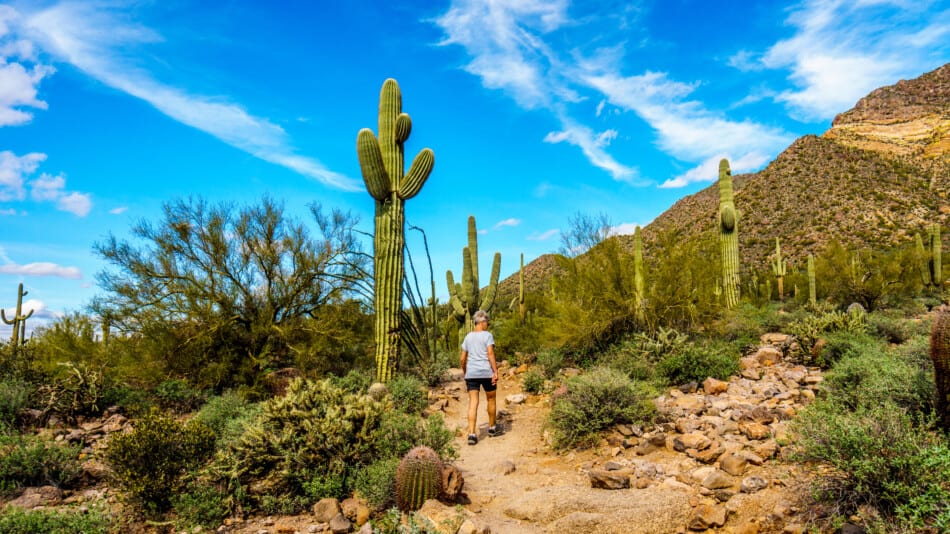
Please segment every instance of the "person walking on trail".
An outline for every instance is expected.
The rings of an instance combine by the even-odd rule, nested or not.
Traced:
[[[475,445],[478,441],[476,430],[477,412],[479,401],[480,389],[484,389],[486,393],[489,424],[488,435],[492,437],[502,433],[496,422],[496,404],[497,384],[499,375],[494,352],[494,339],[492,333],[488,331],[489,318],[486,312],[479,310],[473,316],[474,330],[466,335],[461,345],[461,367],[463,371],[469,397],[468,416],[468,445]]]

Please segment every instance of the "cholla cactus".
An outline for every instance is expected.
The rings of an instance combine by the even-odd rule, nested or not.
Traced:
[[[411,511],[418,510],[427,499],[437,498],[441,494],[443,465],[437,453],[432,449],[426,446],[417,446],[409,451],[402,459],[397,468],[395,483],[396,483],[396,496],[397,506],[404,511]]]

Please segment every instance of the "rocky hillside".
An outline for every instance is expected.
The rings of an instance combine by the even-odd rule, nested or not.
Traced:
[[[852,109],[837,116],[828,132],[819,137],[810,135],[799,138],[761,172],[735,176],[735,204],[740,213],[740,252],[747,267],[766,270],[776,237],[781,239],[783,252],[792,262],[803,262],[808,253],[816,253],[833,238],[850,247],[893,245],[910,240],[928,225],[938,221],[946,230],[950,221],[950,63],[915,79],[874,90]],[[645,253],[649,256],[660,235],[675,231],[680,241],[714,237],[718,200],[718,183],[712,183],[708,188],[683,198],[644,229]],[[527,279],[544,288],[544,279],[551,271],[551,257],[541,257],[525,267]],[[633,236],[619,236],[625,247],[632,251]],[[517,286],[517,274],[505,281],[503,287]]]

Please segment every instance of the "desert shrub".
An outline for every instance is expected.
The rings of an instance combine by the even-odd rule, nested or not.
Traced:
[[[685,384],[693,381],[700,382],[710,377],[726,380],[731,376],[739,372],[739,355],[735,347],[729,343],[717,341],[705,341],[686,345],[679,350],[666,355],[658,362],[655,369],[658,375],[666,380],[671,385]]]
[[[180,531],[189,527],[199,526],[207,528],[216,528],[229,514],[228,500],[229,496],[227,491],[213,484],[198,480],[193,480],[185,486],[183,491],[173,496],[170,502],[176,516],[176,525]]]
[[[207,397],[207,393],[198,389],[185,380],[181,379],[170,379],[162,382],[156,387],[153,393],[159,404],[164,410],[173,412],[179,414],[189,413],[199,408],[205,401]]]
[[[260,415],[247,428],[242,436],[219,455],[215,462],[214,471],[227,478],[232,487],[247,488],[248,505],[263,508],[270,502],[304,503],[299,499],[306,495],[305,484],[311,482],[313,472],[343,474],[345,489],[350,483],[348,477],[351,471],[368,462],[373,456],[377,431],[386,414],[393,411],[389,400],[377,401],[366,395],[352,393],[334,385],[329,380],[315,381],[297,379],[290,383],[286,394],[263,403]]]
[[[81,363],[65,362],[58,365],[50,383],[40,385],[37,389],[36,393],[40,406],[46,414],[55,413],[69,419],[74,419],[80,415],[99,415],[105,406],[102,401],[105,388],[103,372],[98,367]]]
[[[567,393],[556,398],[549,416],[548,424],[552,431],[553,444],[560,448],[593,444],[596,439],[596,433],[617,423],[650,421],[655,414],[655,408],[651,401],[654,392],[641,382],[633,382],[623,373],[617,370],[603,367],[598,367],[587,373],[573,377],[567,381]]]
[[[228,391],[219,396],[212,396],[195,415],[194,419],[208,426],[216,436],[216,448],[223,448],[234,441],[242,434],[245,427],[259,415],[261,406],[257,403],[251,403],[238,394],[232,391]]]
[[[112,522],[106,511],[98,507],[93,507],[82,511],[78,510],[65,510],[43,509],[27,511],[15,506],[8,506],[0,509],[0,532],[7,534],[34,534],[39,533],[72,534],[80,534],[106,532],[111,531]]]
[[[102,406],[116,406],[125,414],[138,417],[147,414],[153,406],[152,401],[147,394],[147,392],[139,388],[131,387],[126,384],[114,384],[107,385],[103,393],[102,402]]]
[[[457,452],[452,444],[454,433],[446,427],[443,417],[439,414],[434,414],[425,419],[413,414],[409,414],[395,410],[385,413],[372,438],[374,458],[386,458],[391,457],[400,458],[416,445],[425,445],[436,451],[443,460],[450,460],[456,458]]]
[[[535,367],[528,370],[522,377],[522,386],[524,391],[533,394],[537,394],[542,392],[545,380],[544,373]]]
[[[349,393],[360,394],[364,393],[374,381],[374,375],[367,371],[356,369],[352,369],[342,376],[330,375],[328,378],[333,385]]]
[[[804,363],[821,366],[825,368],[830,367],[833,362],[824,360],[820,352],[816,353],[815,346],[819,339],[832,332],[845,331],[856,333],[867,333],[867,314],[860,311],[845,312],[816,310],[816,313],[795,321],[788,325],[788,333],[795,336],[800,348],[799,356]]]
[[[859,505],[870,504],[882,512],[893,526],[895,517],[908,524],[932,525],[936,522],[950,526],[950,509],[947,504],[950,493],[950,452],[940,437],[892,402],[868,402],[854,410],[831,400],[820,400],[811,404],[790,426],[796,438],[796,457],[801,460],[821,461],[836,469],[820,480],[819,496],[834,503],[844,515],[853,513]]]
[[[386,384],[389,394],[396,409],[409,413],[419,414],[428,406],[427,393],[426,388],[421,380],[411,375],[401,374],[396,376]]]
[[[170,507],[170,497],[180,489],[182,475],[188,470],[202,464],[212,453],[215,436],[212,430],[202,423],[196,421],[183,424],[166,416],[151,414],[137,421],[130,433],[112,434],[104,457],[113,470],[117,483],[130,496],[131,502],[147,512],[164,512]]]
[[[457,356],[447,351],[439,350],[432,356],[428,358],[419,358],[411,370],[426,386],[433,387],[437,386],[443,379],[446,373],[454,364],[457,365]]]
[[[34,388],[29,382],[16,378],[6,378],[0,381],[0,425],[15,426],[19,413],[23,410],[29,407],[30,397]]]
[[[928,333],[927,325],[921,321],[879,311],[868,315],[868,326],[871,333],[889,343],[896,344],[902,344],[915,335],[924,334]]]
[[[0,451],[4,451],[0,458],[0,494],[22,487],[37,486],[50,484],[59,487],[69,487],[78,481],[81,471],[79,460],[79,447],[47,441],[32,435],[22,435],[0,425]]]
[[[564,354],[560,351],[556,349],[547,349],[540,351],[537,355],[536,362],[540,367],[546,378],[552,378],[563,368],[565,360]]]
[[[355,491],[365,500],[370,508],[374,510],[383,510],[395,504],[395,476],[400,459],[396,457],[388,457],[373,462],[363,467],[356,472],[353,486]]]

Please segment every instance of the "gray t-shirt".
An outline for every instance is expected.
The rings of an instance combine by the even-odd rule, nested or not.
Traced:
[[[493,335],[488,331],[475,331],[467,333],[460,347],[468,353],[465,378],[467,379],[486,378],[492,378],[493,372],[488,356],[488,347],[495,345]]]

